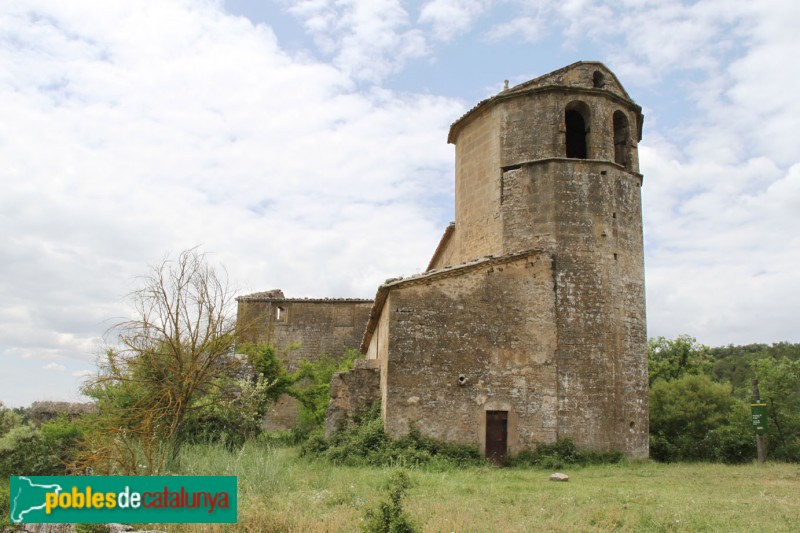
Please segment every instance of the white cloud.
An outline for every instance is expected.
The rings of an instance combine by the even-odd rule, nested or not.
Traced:
[[[652,335],[693,334],[706,343],[798,340],[795,323],[800,251],[796,229],[800,224],[799,101],[791,93],[799,75],[785,63],[800,52],[792,23],[800,14],[800,4],[786,1],[755,2],[716,0],[688,3],[649,0],[486,3],[466,0],[433,0],[422,3],[415,23],[399,1],[309,0],[285,4],[315,39],[324,61],[284,52],[268,25],[224,15],[215,1],[168,0],[152,3],[28,0],[4,3],[0,18],[0,168],[0,295],[0,389],[24,404],[76,383],[76,379],[101,349],[102,334],[116,319],[129,313],[123,298],[150,263],[198,243],[226,268],[243,293],[279,287],[292,296],[372,296],[379,281],[423,268],[452,212],[452,149],[444,143],[448,124],[464,111],[465,104],[430,94],[400,94],[380,85],[415,58],[432,58],[428,42],[445,41],[479,53],[468,61],[517,61],[505,70],[545,72],[541,66],[588,50],[613,68],[647,115],[641,152],[647,256],[648,324]],[[21,383],[35,384],[44,363],[65,366],[39,387],[20,391]],[[495,39],[485,47],[466,39],[477,35]]]
[[[458,35],[468,32],[474,25],[479,16],[483,14],[489,6],[489,2],[480,0],[430,0],[423,5],[420,12],[419,21],[424,24],[432,25],[433,36],[437,39],[443,41],[450,41]]]
[[[427,43],[421,31],[410,27],[409,15],[398,0],[299,0],[290,4],[289,11],[303,21],[306,29],[314,38],[317,45],[323,53],[333,57],[334,64],[356,80],[375,83],[402,67],[407,60],[427,54]]]
[[[50,363],[48,364],[43,366],[42,368],[49,371],[55,371],[62,372],[66,370],[66,366],[56,363]]]
[[[531,16],[519,16],[510,21],[497,24],[490,28],[486,35],[489,40],[495,41],[510,38],[518,38],[524,42],[535,43],[546,37],[547,31],[546,22],[537,17]]]
[[[102,334],[119,318],[129,314],[123,296],[137,284],[135,277],[168,254],[199,244],[227,269],[242,293],[280,286],[291,296],[372,296],[380,280],[424,267],[452,207],[430,202],[451,192],[452,151],[445,142],[447,124],[464,110],[462,104],[435,96],[394,93],[380,88],[358,93],[348,69],[288,56],[278,46],[270,30],[224,14],[209,3],[173,0],[150,4],[31,1],[6,8],[0,17],[0,114],[0,158],[3,162],[0,225],[3,229],[0,251],[0,344],[4,370],[1,388],[10,392],[36,373],[24,360],[60,360],[70,372],[80,370],[102,350]],[[366,6],[351,6],[361,37],[381,29]]]

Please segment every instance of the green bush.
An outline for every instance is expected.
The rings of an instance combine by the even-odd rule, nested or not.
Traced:
[[[5,407],[1,401],[0,403],[0,437],[2,437],[14,428],[20,426],[22,423],[22,417],[12,410]]]
[[[3,476],[0,480],[0,530],[11,525],[10,518],[10,493],[9,480],[7,476]]]
[[[0,477],[4,477],[24,475],[57,475],[65,473],[63,468],[43,437],[42,433],[29,425],[15,427],[10,432],[0,439]]]
[[[398,470],[391,474],[385,488],[387,499],[379,504],[378,509],[368,509],[365,513],[365,522],[361,529],[366,533],[412,533],[418,530],[405,512],[402,502],[411,486],[411,482],[406,471]]]
[[[75,469],[75,463],[79,454],[84,449],[84,427],[79,420],[71,420],[66,415],[62,415],[57,418],[43,424],[40,429],[42,439],[61,468],[66,473],[72,473]]]
[[[730,385],[715,383],[706,375],[686,375],[673,381],[657,381],[650,391],[650,450],[652,458],[663,462],[686,461],[709,461],[742,462],[754,457],[752,429],[748,427],[749,418],[747,405],[732,395]]]
[[[509,466],[534,466],[546,469],[558,469],[570,465],[613,464],[623,462],[625,455],[620,451],[613,451],[603,452],[587,450],[579,450],[571,438],[563,438],[552,444],[539,444],[535,450],[524,450],[509,460]]]
[[[65,415],[43,424],[39,430],[30,425],[17,426],[0,439],[0,476],[27,475],[63,475],[73,473],[76,458],[83,446],[83,430],[79,421],[71,421]]]
[[[393,440],[386,435],[380,415],[380,405],[376,403],[371,409],[351,425],[334,434],[330,439],[325,439],[321,433],[314,433],[301,445],[300,454],[307,457],[325,459],[337,464],[353,466],[400,466],[413,467],[425,465],[439,466],[447,468],[472,464],[485,464],[476,447],[443,443],[423,436],[414,429],[405,437],[399,440]]]

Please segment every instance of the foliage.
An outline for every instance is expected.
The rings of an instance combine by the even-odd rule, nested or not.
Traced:
[[[752,430],[747,427],[747,405],[733,396],[729,385],[714,383],[708,376],[687,374],[672,381],[658,380],[650,390],[650,451],[653,458],[662,461],[702,460],[738,462],[752,458],[753,441]]]
[[[611,451],[605,452],[586,450],[579,450],[571,438],[566,437],[551,444],[540,444],[533,450],[524,450],[509,460],[509,466],[534,466],[545,469],[559,469],[569,465],[615,464],[624,461],[624,453],[620,451]]]
[[[185,436],[184,424],[190,410],[202,407],[194,400],[229,382],[215,378],[230,373],[240,362],[232,354],[234,339],[232,313],[233,296],[224,277],[219,275],[195,249],[182,252],[175,261],[166,260],[151,268],[150,274],[143,279],[143,286],[130,295],[134,317],[115,326],[116,346],[109,348],[99,364],[100,372],[85,388],[84,392],[98,400],[99,411],[91,435],[94,446],[83,457],[85,464],[102,470],[129,474],[158,472],[170,454],[175,459]],[[218,392],[213,398],[224,398],[224,394]]]
[[[63,415],[43,424],[40,429],[42,438],[65,473],[73,473],[76,469],[76,463],[80,454],[85,448],[85,428],[84,423],[81,419],[71,420],[68,416]]]
[[[697,343],[696,339],[687,335],[682,335],[673,340],[662,337],[648,340],[649,385],[652,387],[656,381],[661,380],[669,381],[677,379],[686,374],[700,375],[710,373],[713,363],[708,347]]]
[[[83,445],[84,434],[80,423],[62,416],[37,428],[29,424],[17,426],[0,439],[0,477],[16,475],[62,475],[74,473],[76,458]]]
[[[0,528],[6,528],[11,526],[10,517],[10,482],[8,476],[0,476]],[[5,531],[5,529],[0,529],[1,530]]]
[[[795,361],[800,360],[800,343],[795,344],[784,342],[769,344],[752,344],[739,346],[731,345],[723,347],[710,348],[709,352],[714,359],[713,373],[716,379],[721,382],[728,381],[733,385],[736,394],[743,398],[749,398],[751,390],[751,382],[755,375],[754,369],[757,362],[763,359],[770,359],[776,361],[786,358]]]
[[[264,343],[255,344],[251,343],[245,343],[237,347],[237,352],[246,356],[248,362],[253,368],[255,378],[261,377],[269,386],[267,399],[274,402],[287,391],[288,387],[292,384],[292,380],[286,371],[273,345]],[[289,345],[284,351],[284,356],[290,351],[297,348],[297,345]]]
[[[792,360],[785,357],[779,360],[768,358],[758,360],[755,364],[755,372],[759,380],[760,398],[768,407],[767,445],[769,456],[777,459],[796,462],[800,462],[800,360]]]
[[[417,529],[403,508],[403,500],[412,484],[406,470],[397,470],[391,474],[385,488],[387,499],[379,504],[378,509],[367,509],[365,513],[365,522],[361,530],[367,533],[413,533]]]
[[[535,468],[496,468],[485,465],[446,469],[426,468],[408,470],[414,485],[402,503],[420,529],[427,531],[623,531],[675,532],[680,531],[799,531],[800,522],[797,504],[798,466],[777,462],[731,466],[717,463],[660,463],[653,461],[628,461],[613,465],[590,465],[569,471],[571,482],[558,484],[546,481],[551,472]],[[233,452],[220,445],[184,445],[177,475],[238,475],[239,511],[235,530],[259,532],[353,532],[362,528],[365,508],[374,508],[386,498],[380,487],[391,470],[382,467],[338,466],[326,461],[313,461],[297,457],[297,448],[274,448],[251,442]],[[177,533],[197,532],[223,533],[233,528],[224,524],[162,524],[147,527]],[[755,498],[765,505],[745,505]]]
[[[5,435],[14,428],[20,426],[22,423],[22,417],[12,410],[5,407],[1,401],[0,403],[0,438]]]
[[[354,360],[362,355],[357,350],[348,350],[339,360],[327,355],[321,355],[319,359],[315,361],[304,360],[300,362],[298,370],[286,379],[290,385],[285,389],[288,394],[297,399],[301,406],[299,414],[301,427],[310,428],[320,427],[324,425],[327,410],[330,400],[330,384],[334,374],[352,369]]]
[[[326,440],[321,433],[312,434],[300,449],[300,455],[315,458],[322,458],[335,464],[373,466],[413,466],[432,465],[447,468],[485,463],[476,447],[450,444],[424,437],[414,429],[404,439],[392,440],[384,431],[380,416],[380,406],[378,402],[350,426],[342,429]]]
[[[29,425],[24,425],[13,429],[0,439],[0,477],[27,475],[56,475],[63,474],[64,470],[40,431]]]
[[[228,377],[221,377],[220,380],[230,380],[233,384],[221,387],[235,391],[221,399],[215,399],[209,395],[201,397],[197,402],[205,404],[204,408],[191,410],[187,416],[184,428],[187,442],[222,442],[231,449],[240,448],[247,440],[256,438],[262,432],[262,421],[270,403],[274,401],[271,386],[262,375],[258,375],[254,381],[247,379],[234,380]]]

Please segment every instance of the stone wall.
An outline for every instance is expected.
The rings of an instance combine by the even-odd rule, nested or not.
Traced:
[[[330,387],[331,400],[326,413],[326,437],[345,427],[356,418],[365,413],[376,401],[380,401],[380,368],[377,360],[360,359],[355,361],[355,368],[347,372],[337,373],[332,379]]]
[[[463,131],[456,146],[455,189],[455,232],[452,247],[448,254],[452,262],[447,264],[456,264],[488,255],[500,255],[500,222],[497,217],[500,203],[500,132],[502,113],[495,107],[479,113],[473,120],[473,126]]]
[[[424,435],[445,441],[485,447],[485,411],[500,410],[509,411],[508,444],[511,454],[540,442],[553,442],[557,436],[557,390],[555,293],[550,253],[530,252],[501,258],[486,259],[450,270],[440,271],[383,286],[388,293],[380,317],[387,322],[389,343],[375,353],[383,365],[382,387],[385,427],[390,436],[401,437],[414,426]]]
[[[296,371],[301,360],[317,360],[322,353],[338,359],[349,349],[359,349],[373,300],[353,299],[297,299],[285,298],[280,290],[238,297],[237,329],[242,341],[273,344],[279,350],[279,356],[288,371]],[[293,398],[283,395],[265,419],[265,429],[269,431],[291,429],[298,420],[298,404]]]

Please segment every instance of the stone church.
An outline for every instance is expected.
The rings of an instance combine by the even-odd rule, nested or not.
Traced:
[[[447,226],[424,274],[388,280],[378,288],[374,301],[347,299],[289,299],[278,290],[239,297],[239,322],[245,336],[281,346],[296,342],[302,346],[285,357],[288,365],[324,353],[340,355],[346,347],[359,347],[365,357],[351,372],[337,375],[332,382],[327,430],[339,428],[353,413],[379,398],[385,430],[396,438],[415,428],[430,438],[478,446],[486,456],[498,460],[527,448],[570,436],[579,447],[596,450],[621,450],[634,459],[648,457],[648,393],[641,192],[637,145],[641,139],[643,115],[614,74],[600,62],[579,62],[503,91],[481,102],[452,124],[447,141],[455,145],[455,222]],[[296,419],[296,405],[283,399],[267,423],[269,428],[287,427]]]

